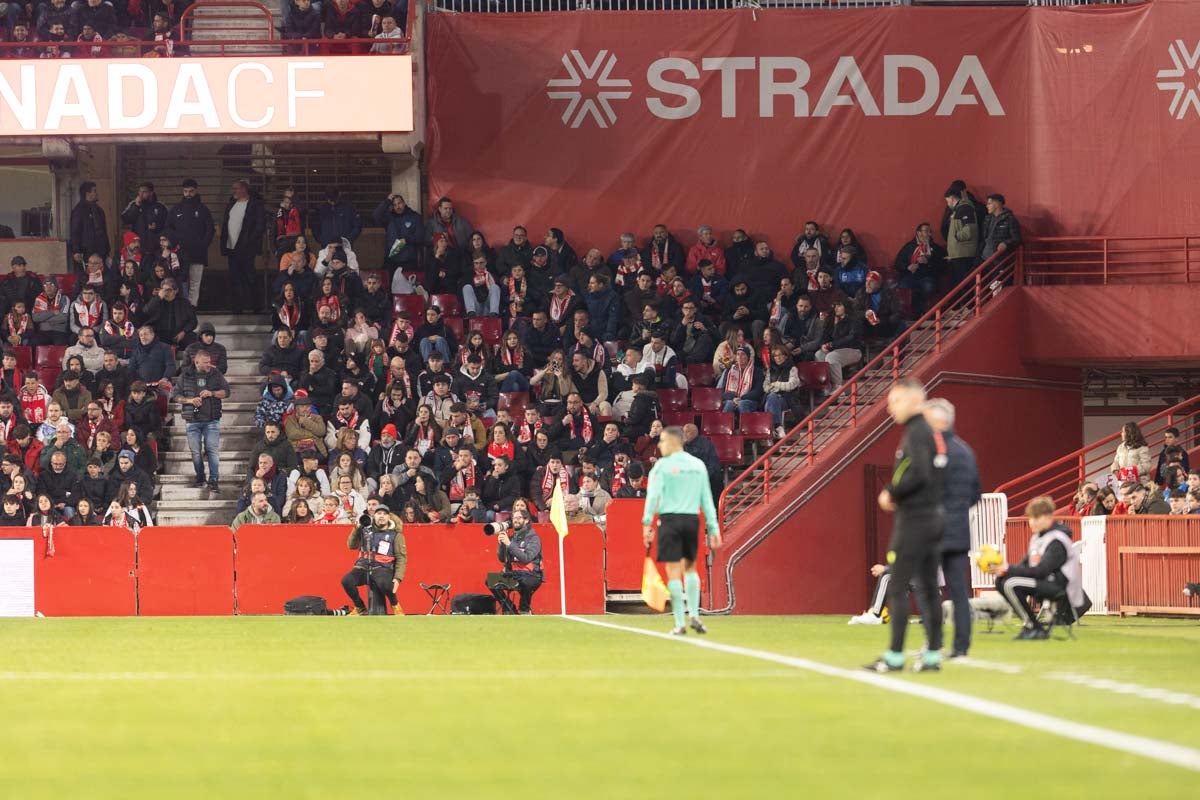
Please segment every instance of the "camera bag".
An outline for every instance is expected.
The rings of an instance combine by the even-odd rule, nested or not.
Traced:
[[[284,615],[328,615],[326,599],[316,596],[301,596],[286,601],[284,605]]]
[[[451,613],[455,615],[496,615],[496,601],[492,595],[476,593],[462,593],[454,596],[451,601]]]

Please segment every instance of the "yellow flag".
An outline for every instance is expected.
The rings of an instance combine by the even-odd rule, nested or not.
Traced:
[[[562,492],[561,483],[556,480],[550,506],[550,520],[561,537],[568,535],[568,527],[565,509],[565,504]]]
[[[651,608],[662,613],[666,608],[669,597],[669,592],[653,560],[648,555],[645,560],[641,594],[644,602]]]

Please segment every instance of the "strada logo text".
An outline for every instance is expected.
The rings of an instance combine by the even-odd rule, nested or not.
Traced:
[[[1159,70],[1157,87],[1160,91],[1173,93],[1168,112],[1176,119],[1181,121],[1191,109],[1200,116],[1200,82],[1196,82],[1200,74],[1200,42],[1192,49],[1187,48],[1182,40],[1177,40],[1168,46],[1168,55],[1173,64],[1172,68]]]
[[[672,57],[655,60],[646,69],[645,80],[648,90],[644,103],[650,113],[663,120],[682,120],[704,113],[725,118],[826,117],[838,106],[856,107],[863,116],[951,116],[959,107],[981,106],[989,116],[1005,116],[1005,111],[977,55],[963,55],[951,75],[944,75],[933,62],[918,55],[884,55],[881,86],[869,83],[854,56],[841,56],[828,74],[814,74],[807,61],[794,56],[689,58]],[[616,54],[604,49],[589,57],[576,49],[561,56],[562,72],[547,82],[547,98],[565,102],[561,119],[570,129],[592,124],[607,129],[618,122],[619,102],[632,98],[632,81],[621,75]],[[758,91],[739,95],[739,73],[747,73]],[[719,86],[701,93],[704,73],[717,73]],[[905,76],[902,94],[901,75]]]

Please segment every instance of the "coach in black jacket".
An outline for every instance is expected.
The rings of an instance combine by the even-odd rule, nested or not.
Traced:
[[[945,580],[954,608],[954,640],[951,658],[967,656],[971,640],[971,625],[969,568],[970,533],[969,511],[981,498],[981,483],[975,456],[972,449],[954,433],[955,409],[948,401],[939,398],[931,400],[926,404],[924,415],[931,428],[942,435],[947,457],[943,490],[944,529],[941,548],[941,561]]]

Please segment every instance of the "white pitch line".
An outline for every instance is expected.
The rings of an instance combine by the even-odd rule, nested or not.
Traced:
[[[1000,672],[1008,674],[1018,674],[1023,672],[1023,668],[1018,665],[1008,664],[978,659],[972,656],[967,656],[952,660],[953,665]]]
[[[826,676],[845,679],[899,694],[904,694],[1053,735],[1143,757],[1195,771],[1200,771],[1200,750],[1176,744],[1081,723],[936,687],[924,682],[908,681],[860,670],[849,670],[802,658],[690,637],[677,637],[664,633],[568,615],[565,619],[581,623],[675,642],[714,651],[781,664]]]
[[[629,670],[528,670],[488,671],[474,670],[426,671],[372,670],[353,673],[355,677],[370,679],[405,680],[427,682],[450,681],[477,681],[499,679],[523,680],[572,679],[667,679],[692,678],[708,680],[743,680],[747,678],[796,678],[795,670],[769,669],[751,671],[733,670],[659,670],[651,671]],[[327,671],[249,672],[240,671],[2,671],[0,675],[0,682],[190,682],[201,681],[246,682],[259,681],[342,682],[348,673]]]
[[[1200,697],[1182,692],[1093,677],[1083,674],[1055,672],[1046,674],[1047,678],[1097,690],[1138,697],[1138,698],[1171,705],[1188,707],[1195,710],[1200,710]]]

